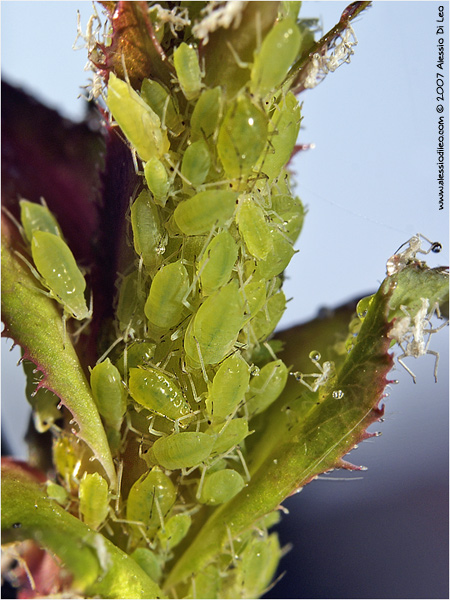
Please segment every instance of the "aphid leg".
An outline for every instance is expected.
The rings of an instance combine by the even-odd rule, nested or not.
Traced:
[[[404,351],[405,352],[401,355],[397,357],[397,359],[398,363],[412,376],[414,383],[416,383],[416,376],[407,366],[402,359],[406,357],[411,355]],[[404,350],[400,343],[399,342],[399,346]]]
[[[241,450],[239,446],[236,446],[235,450],[241,462],[247,481],[250,481],[251,478],[249,470]]]
[[[203,376],[205,383],[209,384],[209,380],[206,371],[201,350],[200,345],[196,337],[194,336],[193,336],[197,349],[199,359]]]
[[[197,491],[196,496],[197,499],[200,499],[204,481],[205,476],[208,467],[206,465],[202,465],[201,470],[201,475]]]

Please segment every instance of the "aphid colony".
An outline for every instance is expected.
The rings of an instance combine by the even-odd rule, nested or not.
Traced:
[[[54,447],[55,464],[68,495],[60,494],[62,503],[74,502],[81,517],[92,528],[102,528],[111,536],[120,526],[128,533],[121,543],[158,580],[164,562],[186,534],[200,504],[215,506],[227,502],[242,490],[250,478],[245,459],[246,438],[251,434],[251,419],[262,412],[279,397],[287,381],[288,369],[266,342],[284,311],[286,299],[281,289],[282,275],[294,253],[293,245],[303,225],[303,208],[300,200],[291,194],[286,168],[300,129],[300,107],[289,87],[288,71],[300,51],[301,35],[294,18],[280,19],[262,42],[249,69],[248,83],[234,97],[227,97],[225,87],[206,87],[196,47],[181,42],[169,58],[177,76],[172,90],[156,79],[144,79],[140,93],[110,72],[106,100],[112,119],[126,138],[143,179],[130,204],[129,236],[137,258],[119,277],[116,307],[116,333],[100,351],[102,359],[90,370],[91,389],[121,475],[122,456],[133,449],[139,452],[140,462],[133,474],[124,472],[120,489],[110,491],[101,474],[89,472],[83,450],[69,434],[58,438]],[[46,207],[22,201],[22,224],[31,247],[33,260],[45,286],[62,306],[65,315],[84,320],[90,316],[84,295],[85,281],[60,233],[57,223]],[[249,561],[255,544],[272,548],[266,559],[273,562],[279,550],[276,538],[248,538]],[[253,364],[253,353],[263,345],[267,354],[263,363]],[[317,375],[310,389],[315,392],[320,382]],[[145,551],[159,547],[163,556]],[[197,592],[202,575],[197,574]]]

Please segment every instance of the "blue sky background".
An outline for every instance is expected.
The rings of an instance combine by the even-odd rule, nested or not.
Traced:
[[[302,94],[303,118],[299,142],[315,144],[315,149],[298,154],[293,164],[296,191],[308,208],[304,229],[297,244],[298,251],[287,272],[285,291],[289,301],[281,328],[312,318],[321,306],[331,307],[375,290],[385,275],[385,262],[402,243],[418,232],[443,243],[442,254],[426,257],[430,267],[448,263],[448,202],[444,211],[438,211],[437,176],[437,121],[435,88],[438,5],[445,6],[446,19],[450,18],[449,2],[377,2],[352,24],[359,42],[349,64],[344,64],[314,89]],[[411,362],[418,377],[417,386],[403,369],[397,367],[393,376],[400,381],[387,399],[386,422],[378,427],[384,436],[364,444],[349,457],[354,463],[368,465],[370,470],[354,482],[315,482],[295,499],[295,511],[314,503],[317,518],[367,503],[368,508],[375,498],[386,503],[400,488],[412,498],[443,481],[447,487],[448,409],[448,335],[446,329],[432,338],[431,348],[441,353],[438,385],[433,382],[434,356]],[[85,52],[71,50],[76,33],[76,11],[80,9],[83,29],[91,12],[91,2],[2,2],[2,75],[70,118],[81,119],[86,103],[77,97],[90,75],[84,72]],[[5,409],[13,404],[13,417],[4,416],[4,426],[20,438],[18,412],[26,407],[23,381],[18,379],[15,363],[19,355],[2,352],[2,396]],[[303,2],[302,17],[320,17],[325,32],[337,22],[347,2]],[[420,569],[416,569],[417,583],[411,573],[414,588],[422,584],[430,590],[431,574],[420,584]],[[447,101],[444,114],[447,129],[450,125]],[[429,523],[430,536],[440,536]],[[292,524],[297,517],[292,515],[286,519]],[[16,453],[24,452],[16,445],[12,446]]]

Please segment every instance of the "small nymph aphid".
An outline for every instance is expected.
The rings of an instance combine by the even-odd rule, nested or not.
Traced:
[[[187,235],[198,235],[209,233],[213,226],[221,226],[231,219],[236,207],[236,203],[237,193],[227,190],[218,189],[199,192],[190,198],[179,203],[174,212],[174,219],[177,225],[182,232]]]
[[[209,505],[217,505],[222,504],[230,500],[240,492],[246,484],[243,478],[237,471],[230,469],[222,469],[206,475],[203,479],[201,489],[199,488],[198,498],[201,503]]]
[[[238,178],[246,176],[256,164],[266,145],[267,139],[267,116],[256,107],[246,95],[240,95],[231,105],[226,113],[219,130],[217,145],[217,150],[225,172],[229,177]]]
[[[288,375],[288,369],[281,359],[269,363],[262,368],[250,381],[250,388],[246,395],[246,410],[248,415],[253,416],[262,412],[280,396],[286,384]]]
[[[198,264],[198,270],[202,292],[206,295],[213,293],[227,283],[230,279],[232,271],[238,256],[238,246],[232,236],[226,229],[214,237],[209,243]]]
[[[301,36],[297,25],[294,19],[288,18],[277,22],[267,35],[264,40],[259,51],[256,55],[252,66],[250,80],[250,91],[254,94],[264,97],[270,92],[278,88],[283,81],[289,68],[296,58],[301,45]]]
[[[195,366],[214,364],[219,363],[232,349],[244,321],[244,303],[238,287],[237,282],[233,281],[225,286],[220,290],[207,298],[200,307],[190,323],[185,336],[184,345],[187,356]]]
[[[167,469],[184,469],[194,467],[201,464],[210,456],[215,440],[215,436],[200,432],[181,432],[159,438],[148,452],[148,461],[153,462]]]
[[[243,399],[248,388],[250,376],[249,367],[245,360],[238,354],[234,354],[223,362],[216,373],[212,382],[209,387],[208,394],[206,401],[206,410],[209,417],[215,422],[222,422],[235,410]]]
[[[197,98],[201,92],[202,84],[201,80],[202,76],[198,58],[197,51],[192,47],[183,42],[175,51],[173,55],[174,64],[179,83],[182,91],[187,100],[193,100]]]
[[[183,301],[188,293],[189,285],[189,277],[186,269],[181,260],[166,265],[157,272],[153,280],[148,298],[145,304],[144,311],[150,325],[156,328],[157,332],[164,332],[177,325],[182,319],[184,315],[184,308]]]
[[[386,264],[387,275],[391,276],[396,274],[408,265],[411,264],[417,260],[416,256],[419,254],[439,253],[443,246],[438,242],[433,242],[431,241],[421,233],[417,233],[398,248],[394,255],[389,258]],[[430,244],[430,247],[426,250],[422,249],[422,245],[421,238]]]
[[[435,356],[434,378],[437,383],[437,371],[439,359],[439,353],[428,348],[431,340],[431,336],[448,324],[448,321],[436,328],[432,328],[431,319],[435,313],[440,319],[440,313],[438,303],[429,311],[429,298],[421,298],[421,306],[413,318],[404,305],[400,307],[405,316],[396,320],[389,333],[389,337],[396,340],[403,353],[397,357],[398,361],[413,378],[414,383],[416,383],[416,376],[403,361],[404,358],[411,356],[415,358],[429,354]]]
[[[164,525],[164,520],[166,516],[170,511],[176,499],[176,489],[170,478],[157,467],[154,468],[140,477],[132,486],[128,495],[126,513],[126,517],[129,521],[142,523],[141,529],[138,525],[135,529],[138,535],[142,531],[151,536],[160,528]]]
[[[161,257],[165,249],[165,241],[166,235],[162,225],[158,207],[153,202],[150,194],[146,189],[139,194],[131,208],[131,220],[133,232],[134,246],[137,254],[142,256],[143,262],[145,266],[153,270],[161,263],[162,259]]]
[[[109,511],[109,496],[108,485],[105,479],[97,473],[88,474],[86,472],[80,482],[79,489],[79,510],[85,523],[90,527],[94,529],[98,529],[106,519]]]

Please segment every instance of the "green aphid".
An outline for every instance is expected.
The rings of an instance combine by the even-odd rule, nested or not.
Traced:
[[[268,135],[269,141],[266,152],[262,155],[258,163],[262,172],[272,181],[279,176],[282,169],[290,159],[295,146],[300,128],[301,118],[300,105],[292,92],[288,92],[280,102],[274,106],[274,110],[268,125]]]
[[[266,145],[268,132],[267,125],[267,118],[252,102],[247,96],[241,95],[231,105],[228,109],[219,130],[217,145],[217,151],[225,172],[230,178],[242,178],[248,175],[256,164]]]
[[[178,432],[171,435],[159,438],[153,445],[149,451],[147,460],[155,463],[166,469],[183,469],[198,466],[208,459],[211,453],[215,440],[215,436],[200,432]]]
[[[122,278],[120,285],[116,311],[116,315],[120,330],[124,334],[130,337],[142,334],[143,332],[145,321],[143,310],[146,298],[145,291],[143,285],[144,275],[142,271],[136,270]]]
[[[182,117],[179,112],[175,97],[168,92],[165,87],[156,81],[144,79],[141,88],[141,94],[142,98],[158,116],[162,124],[166,126],[175,137],[181,134],[185,128]]]
[[[205,402],[207,414],[212,421],[220,423],[236,410],[240,403],[243,399],[248,388],[250,378],[249,367],[245,360],[237,353],[225,360],[220,366],[216,373],[212,382],[209,386],[208,395]]]
[[[158,207],[153,202],[150,194],[146,189],[139,194],[131,208],[131,220],[133,232],[134,246],[137,254],[142,256],[144,265],[152,270],[158,267],[162,260],[162,255],[165,249],[165,240],[166,236],[162,225]]]
[[[238,247],[234,239],[228,231],[224,230],[213,238],[209,243],[205,250],[197,268],[199,274],[202,292],[207,296],[219,289],[229,281],[238,256]]]
[[[286,299],[283,292],[279,291],[268,299],[265,307],[264,307],[254,316],[250,322],[251,327],[256,337],[255,341],[263,341],[272,333],[284,312],[286,305]]]
[[[215,506],[229,501],[241,491],[245,485],[245,481],[239,473],[232,469],[223,469],[206,475],[203,481],[199,500],[201,503]]]
[[[222,112],[223,92],[220,87],[214,87],[216,88],[204,90],[201,94],[196,103],[191,118],[191,125],[192,137],[195,139],[201,138],[206,140],[213,138],[218,128]]]
[[[162,545],[163,549],[167,552],[178,545],[184,538],[187,534],[192,523],[192,519],[190,515],[185,513],[180,513],[170,517],[165,523],[163,528],[158,533],[158,537]]]
[[[127,138],[142,160],[146,162],[153,157],[159,158],[169,151],[169,141],[167,137],[167,132],[162,130],[160,118],[128,83],[118,78],[111,72],[109,76],[107,105],[113,117],[120,127]]]
[[[161,161],[157,158],[153,156],[144,166],[144,175],[148,186],[154,198],[156,204],[160,206],[164,207],[168,199],[171,183],[165,167]]]
[[[246,395],[246,410],[247,414],[253,416],[262,412],[279,397],[286,384],[289,371],[281,359],[269,363],[262,368],[250,381],[250,388]]]
[[[211,159],[208,147],[205,141],[199,140],[194,142],[185,149],[181,167],[181,173],[186,180],[194,187],[198,187],[205,182],[211,166]]]
[[[51,295],[64,307],[64,319],[70,316],[78,320],[83,320],[91,317],[92,312],[87,306],[84,294],[86,283],[85,279],[77,265],[73,254],[61,237],[49,232],[35,230],[32,235],[31,246],[33,260],[37,270],[42,277],[44,285],[49,289]]]
[[[152,342],[138,340],[126,346],[126,347],[115,364],[122,376],[123,377],[131,367],[146,366],[151,361],[155,354],[156,344]]]
[[[191,362],[198,368],[202,365],[217,364],[232,350],[244,321],[244,302],[236,282],[231,282],[209,297],[204,301],[191,321],[185,335],[184,346],[187,355]]]
[[[239,231],[244,240],[248,252],[258,260],[264,260],[273,250],[273,240],[270,234],[270,228],[266,218],[266,213],[255,201],[251,196],[240,199],[236,216],[236,220],[239,228]]]
[[[238,194],[232,191],[219,189],[215,190],[202,191],[188,199],[181,202],[177,206],[174,212],[174,219],[177,225],[182,232],[187,235],[199,235],[209,233],[213,227],[221,227],[231,219],[236,207],[236,201]]]
[[[202,86],[202,78],[197,51],[192,47],[183,42],[174,52],[173,57],[174,64],[178,80],[182,91],[187,100],[195,100],[200,94]]]
[[[148,367],[146,368],[131,368],[129,371],[129,389],[133,400],[150,411],[174,421],[180,421],[181,426],[188,424],[186,418],[191,412],[189,405],[178,386],[164,373],[157,369]]]
[[[176,489],[170,478],[157,467],[154,468],[140,477],[132,486],[128,495],[126,513],[126,517],[129,521],[142,523],[142,527],[150,536],[164,525],[164,520],[170,511],[176,500]],[[138,537],[141,532],[138,526],[134,525],[133,527]]]
[[[228,452],[243,441],[249,434],[248,423],[247,419],[244,417],[229,420],[224,423],[217,423],[212,425],[207,431],[207,433],[216,437],[212,450],[213,453],[219,455]]]
[[[79,489],[79,510],[84,522],[93,529],[98,529],[106,519],[109,511],[109,493],[107,481],[97,473],[88,474],[86,472],[80,482]]]
[[[251,70],[250,81],[250,90],[252,94],[263,97],[272,92],[276,92],[286,76],[289,68],[295,60],[299,51],[301,42],[301,35],[295,20],[291,18],[287,18],[277,22],[264,39],[260,49],[256,54]]]
[[[168,264],[161,268],[156,274],[152,282],[149,295],[144,308],[145,314],[151,326],[156,327],[159,334],[167,331],[178,324],[182,319],[186,310],[183,303],[188,293],[189,287],[189,276],[186,269],[181,260]]]
[[[90,382],[93,395],[96,405],[103,420],[108,427],[113,429],[119,432],[127,406],[127,393],[118,370],[107,357],[105,360],[94,367],[91,372]]]

